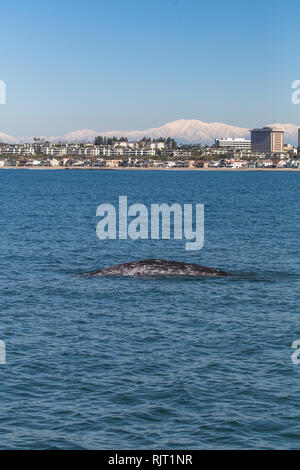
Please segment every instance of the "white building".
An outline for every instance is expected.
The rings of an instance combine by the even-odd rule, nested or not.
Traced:
[[[240,138],[224,138],[220,139],[215,139],[215,143],[217,147],[227,148],[234,149],[246,149],[250,150],[251,148],[251,141],[250,139]]]
[[[50,166],[55,167],[59,166],[59,161],[57,159],[53,158],[51,160],[50,158],[49,164],[50,162]]]
[[[226,167],[233,168],[243,168],[247,167],[247,161],[237,160],[226,160],[225,163]]]
[[[161,150],[165,149],[165,143],[163,142],[153,142],[150,144],[150,148],[153,149]]]

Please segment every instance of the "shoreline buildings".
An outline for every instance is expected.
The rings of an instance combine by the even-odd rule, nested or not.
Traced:
[[[162,167],[200,167],[254,168],[267,167],[271,168],[294,167],[300,168],[300,126],[298,130],[298,150],[289,144],[284,144],[284,131],[269,127],[251,129],[251,138],[231,137],[215,138],[215,144],[210,146],[198,144],[176,143],[175,139],[167,138],[154,139],[149,137],[134,142],[122,139],[115,138],[92,143],[57,143],[36,139],[34,143],[12,144],[0,143],[0,167],[8,166],[29,166],[36,167],[41,166],[84,167],[124,167],[128,166],[149,167],[153,166]]]

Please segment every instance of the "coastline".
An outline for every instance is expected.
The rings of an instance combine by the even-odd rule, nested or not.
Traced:
[[[2,166],[0,170],[63,170],[74,171],[82,170],[86,171],[90,170],[95,171],[106,171],[110,170],[117,171],[169,171],[231,171],[235,172],[256,171],[268,171],[266,172],[274,171],[278,172],[287,171],[293,171],[297,172],[300,171],[300,168],[223,168],[225,167],[219,168],[175,168],[149,167],[145,168],[133,167],[56,167],[40,166],[38,167],[34,166],[20,167],[6,166]]]

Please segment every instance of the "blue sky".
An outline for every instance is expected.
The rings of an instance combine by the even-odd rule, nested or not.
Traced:
[[[88,128],[100,131],[123,129],[144,129],[157,126],[176,119],[199,119],[205,121],[219,121],[241,126],[251,127],[273,122],[300,124],[300,107],[291,103],[291,82],[300,78],[299,47],[299,28],[300,2],[293,0],[283,3],[276,0],[248,1],[155,0],[151,1],[138,0],[61,0],[25,1],[12,0],[1,5],[1,56],[0,79],[7,83],[7,105],[0,105],[0,131],[16,136],[61,135],[73,130]]]

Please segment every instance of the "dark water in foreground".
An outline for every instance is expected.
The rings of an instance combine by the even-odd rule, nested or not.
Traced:
[[[60,448],[64,449],[129,448],[300,448],[300,366],[291,363],[291,342],[300,338],[300,214],[299,207],[300,193],[299,174],[287,172],[252,172],[50,171],[2,170],[0,175],[1,218],[0,259],[1,306],[0,339],[6,342],[8,364],[0,366],[0,448]],[[205,204],[205,246],[200,252],[185,251],[183,241],[118,241],[100,242],[96,236],[96,207],[103,202],[117,203],[118,195],[127,195],[129,203],[196,202]],[[117,263],[151,257],[189,261],[223,269],[239,275],[232,278],[204,279],[130,279],[84,278],[79,274]]]

